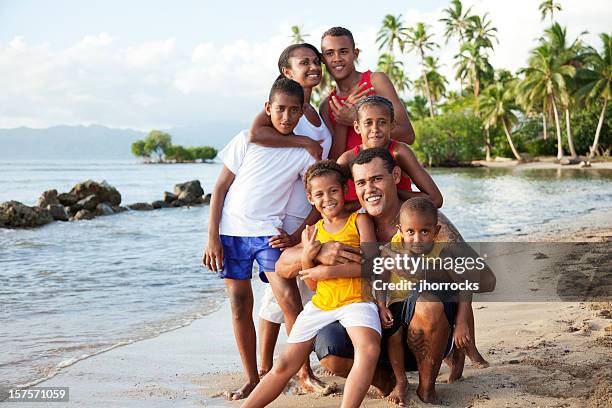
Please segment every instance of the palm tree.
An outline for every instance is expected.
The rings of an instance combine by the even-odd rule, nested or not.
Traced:
[[[468,17],[469,24],[466,30],[466,34],[468,38],[478,45],[485,48],[493,49],[493,45],[492,40],[499,42],[496,36],[497,28],[492,27],[492,22],[487,20],[487,14],[485,13],[482,17],[475,15]]]
[[[403,26],[403,23],[401,22],[402,16],[401,14],[394,16],[389,14],[384,17],[382,25],[377,35],[376,42],[379,43],[379,51],[386,47],[389,54],[393,53],[394,46],[397,44],[401,52],[403,52],[409,29]]]
[[[519,71],[525,74],[525,79],[520,86],[520,92],[528,99],[541,99],[546,98],[548,106],[552,107],[555,122],[557,137],[557,160],[563,159],[563,151],[558,110],[556,102],[567,92],[566,85],[566,78],[574,78],[576,71],[575,66],[563,64],[555,51],[554,47],[548,42],[541,40],[541,45],[531,51],[531,55],[528,62],[529,66]]]
[[[422,68],[423,66],[422,76],[425,83],[426,92],[429,103],[430,116],[434,117],[433,101],[427,78],[424,64],[425,62],[425,50],[432,50],[438,45],[430,39],[434,36],[427,33],[424,23],[420,22],[416,24],[416,28],[411,28],[406,42],[410,48],[409,51],[416,50],[420,56]]]
[[[411,120],[417,120],[426,118],[428,115],[428,102],[426,98],[416,94],[414,98],[404,103],[405,106],[408,111]]]
[[[378,70],[385,72],[397,90],[401,92],[405,91],[408,89],[410,82],[406,76],[403,67],[403,62],[396,60],[392,54],[388,53],[385,53],[380,55],[378,62]]]
[[[570,65],[576,68],[580,67],[582,64],[584,48],[579,35],[572,43],[568,45],[566,28],[561,27],[559,23],[554,23],[551,27],[545,30],[547,40],[560,64],[566,65]],[[572,102],[572,94],[575,89],[575,82],[572,77],[567,77],[565,89],[560,90],[559,97],[560,104],[565,113],[566,127],[569,148],[572,158],[576,158],[577,154],[574,146],[571,128],[571,117],[570,106]],[[581,35],[586,34],[584,31]],[[542,39],[539,41],[546,41]]]
[[[554,10],[561,11],[562,9],[560,4],[558,3],[554,3],[554,0],[544,0],[540,3],[539,8],[540,13],[541,11],[541,20],[543,21],[546,17],[546,15],[550,13],[551,26],[553,24],[554,18]]]
[[[611,92],[612,72],[612,35],[603,32],[600,36],[603,43],[603,49],[601,54],[592,48],[589,48],[585,56],[588,66],[580,70],[580,78],[583,84],[577,93],[579,97],[591,102],[602,101],[603,105],[593,142],[588,155],[588,160],[591,160],[597,151],[598,143],[605,116],[607,105],[612,96]]]
[[[478,97],[480,92],[480,85],[483,78],[491,73],[493,69],[486,55],[481,52],[482,47],[478,44],[474,42],[467,42],[460,48],[460,53],[454,57],[458,60],[455,65],[457,72],[456,79],[468,79],[471,83],[473,87],[473,93],[475,97]]]
[[[310,35],[306,34],[302,34],[301,31],[301,27],[295,25],[291,27],[292,34],[290,37],[292,40],[292,44],[297,44],[306,42],[305,41],[305,37],[307,37]]]
[[[483,93],[478,99],[479,108],[483,116],[485,127],[487,130],[492,127],[502,126],[513,154],[517,160],[522,160],[512,140],[512,128],[518,121],[516,114],[512,111],[518,108],[515,102],[514,87],[511,83],[505,84],[499,82],[488,86]]]
[[[460,0],[452,0],[450,6],[442,11],[446,14],[446,18],[441,19],[438,21],[444,22],[446,29],[444,35],[447,43],[450,38],[456,35],[458,35],[460,47],[465,42],[466,32],[470,23],[469,19],[470,15],[471,7],[463,14],[463,6]]]
[[[438,72],[439,68],[438,59],[431,56],[427,56],[424,63],[426,74],[425,76],[429,84],[432,99],[435,102],[439,101],[446,93],[446,86],[448,82],[445,77]],[[426,88],[422,77],[419,77],[414,83],[415,88],[423,95],[426,96]]]

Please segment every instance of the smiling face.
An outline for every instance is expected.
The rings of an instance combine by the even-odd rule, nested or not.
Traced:
[[[418,211],[402,211],[400,218],[400,225],[398,226],[403,239],[403,242],[409,244],[410,251],[417,254],[425,254],[431,252],[436,237],[441,227],[437,223],[437,218],[433,215]]]
[[[308,201],[313,205],[322,216],[329,219],[334,217],[342,212],[344,205],[344,199],[345,191],[344,187],[340,181],[338,175],[331,173],[314,177],[310,179],[309,184],[310,188],[307,194]]]
[[[358,112],[358,118],[354,124],[354,128],[357,133],[361,135],[362,143],[367,149],[378,147],[386,148],[389,144],[391,132],[395,126],[395,122],[391,116],[389,111],[386,107],[373,104],[362,106]]]
[[[401,172],[399,167],[395,166],[390,173],[385,166],[385,162],[380,157],[376,157],[369,162],[364,164],[354,164],[352,167],[352,173],[358,199],[363,208],[367,211],[368,214],[374,217],[382,215],[390,206],[394,199],[398,201],[396,184],[400,181]]]
[[[314,51],[308,48],[302,47],[294,50],[289,59],[290,68],[283,68],[282,72],[287,78],[295,80],[304,88],[312,88],[316,86],[320,83],[322,74],[321,61]]]
[[[280,133],[286,135],[291,133],[297,125],[300,118],[303,112],[303,107],[298,97],[281,92],[277,92],[272,99],[272,102],[266,102],[265,107],[265,112],[270,118],[274,128]]]
[[[348,36],[333,36],[329,35],[322,38],[321,49],[322,49],[323,61],[334,79],[339,80],[343,79],[350,75],[355,69],[354,61],[359,56],[359,50],[355,48]]]

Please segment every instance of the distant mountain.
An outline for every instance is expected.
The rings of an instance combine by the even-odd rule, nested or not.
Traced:
[[[148,132],[144,132],[130,129],[115,129],[97,125],[89,126],[58,126],[42,129],[35,129],[23,127],[11,129],[0,129],[0,160],[49,159],[78,159],[120,160],[134,158],[131,154],[131,145],[135,140],[144,138]],[[239,130],[246,128],[247,124],[216,123],[204,126],[197,126],[166,129],[159,129],[171,134],[173,143],[188,146],[212,146],[218,149],[223,147]]]

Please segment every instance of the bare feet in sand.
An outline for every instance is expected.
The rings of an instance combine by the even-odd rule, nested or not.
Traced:
[[[248,382],[239,389],[235,391],[226,391],[222,394],[229,400],[239,400],[247,398],[252,391],[256,387],[257,383]]]
[[[476,368],[481,369],[488,368],[490,365],[488,361],[484,359],[484,358],[475,347],[469,347],[467,351],[467,356],[468,356],[470,360],[472,365]]]
[[[416,391],[418,397],[425,403],[435,404],[439,403],[439,402],[435,389],[430,390],[426,391],[420,387],[422,386],[420,384]]]
[[[327,384],[325,383],[315,376],[311,369],[307,370],[301,370],[298,374],[298,379],[301,390],[306,393],[324,393],[327,389]]]
[[[381,369],[380,367],[376,369],[372,382],[372,385],[375,389],[378,398],[384,398],[391,393],[395,386],[396,380],[394,375],[392,371],[387,369]]]
[[[406,406],[407,394],[407,387],[408,383],[405,377],[402,381],[398,381],[392,391],[387,398],[389,402],[390,402],[399,406],[404,407]]]
[[[452,384],[457,380],[462,377],[464,367],[465,359],[465,349],[454,349],[449,356],[444,359],[445,363],[449,366],[450,370],[449,375],[447,381],[448,384]]]

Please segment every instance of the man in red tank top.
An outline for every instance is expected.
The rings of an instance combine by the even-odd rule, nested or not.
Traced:
[[[324,63],[336,83],[336,87],[326,99],[321,103],[320,114],[333,135],[333,141],[329,156],[330,159],[336,159],[344,152],[361,144],[361,137],[353,130],[353,124],[357,117],[354,105],[361,99],[374,94],[382,96],[390,100],[394,106],[396,127],[391,135],[393,139],[409,144],[414,143],[415,134],[404,106],[400,100],[393,85],[385,73],[368,71],[364,72],[356,71],[355,62],[359,54],[359,49],[357,49],[351,32],[343,27],[334,27],[323,33],[321,46]]]

